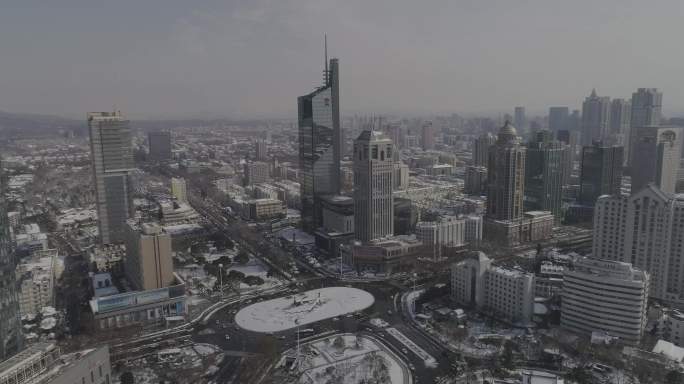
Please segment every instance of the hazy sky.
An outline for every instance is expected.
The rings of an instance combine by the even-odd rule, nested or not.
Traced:
[[[159,0],[73,1],[3,0],[0,8],[0,110],[83,117],[89,110],[110,110],[114,105],[132,118],[169,116],[296,117],[296,96],[304,94],[320,83],[323,64],[323,34],[327,31],[330,55],[339,57],[343,112],[384,113],[458,112],[462,114],[510,110],[520,104],[532,112],[544,111],[551,105],[578,106],[594,86],[600,95],[627,98],[636,87],[658,87],[664,91],[664,111],[672,113],[684,112],[684,0],[567,0],[561,1],[489,0],[381,0],[239,0],[219,1]]]

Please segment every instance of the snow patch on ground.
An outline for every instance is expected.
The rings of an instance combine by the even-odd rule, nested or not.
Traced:
[[[373,382],[388,384],[404,384],[410,376],[407,368],[392,354],[388,353],[384,347],[368,337],[346,334],[334,336],[302,345],[296,364],[296,372],[300,375],[299,384],[312,384],[333,382],[352,383],[366,382],[370,380],[377,380]]]
[[[374,304],[374,297],[369,293],[360,289],[344,287],[329,287],[310,291],[287,297],[274,299],[254,304],[244,308],[236,314],[235,321],[237,325],[247,330],[266,333],[282,331],[334,317],[363,310]]]

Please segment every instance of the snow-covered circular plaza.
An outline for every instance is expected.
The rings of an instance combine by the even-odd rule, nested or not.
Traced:
[[[289,296],[252,304],[240,310],[235,316],[235,323],[240,327],[249,331],[264,333],[272,333],[284,331],[300,326],[339,316],[364,310],[373,305],[374,301],[373,295],[363,290],[349,287],[328,287],[308,291]]]

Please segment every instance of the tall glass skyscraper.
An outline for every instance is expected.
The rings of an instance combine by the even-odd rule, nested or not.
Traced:
[[[125,226],[132,204],[130,193],[130,186],[129,173],[134,167],[131,142],[131,134],[128,121],[122,118],[120,112],[93,112],[88,114],[88,121],[90,136],[91,156],[96,194],[99,233],[101,243],[106,244],[123,241]]]
[[[16,267],[16,262],[14,253],[11,244],[7,214],[7,208],[5,192],[6,182],[4,175],[0,174],[0,360],[4,360],[18,352],[21,347],[21,328],[15,271]]]
[[[302,208],[301,214],[304,230],[311,232],[322,225],[320,196],[339,194],[340,190],[340,143],[341,139],[340,126],[339,91],[339,65],[337,59],[331,59],[324,73],[324,84],[312,92],[298,98],[299,153]]]

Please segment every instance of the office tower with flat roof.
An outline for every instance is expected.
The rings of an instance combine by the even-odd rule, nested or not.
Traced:
[[[328,68],[326,56],[326,69],[324,73],[324,84],[311,93],[298,98],[299,152],[300,176],[302,207],[301,213],[303,228],[310,233],[322,225],[322,218],[320,197],[324,195],[337,195],[340,191],[340,141],[341,137],[340,126],[339,81],[339,64],[337,59],[331,59]]]
[[[630,128],[631,108],[631,104],[630,100],[622,99],[614,99],[611,101],[610,114],[610,125],[607,137],[607,143],[614,145],[619,145],[624,147],[628,146],[628,140]]]
[[[126,221],[133,206],[129,190],[129,173],[134,169],[129,122],[122,117],[120,112],[93,112],[87,114],[90,138],[91,158],[96,196],[96,204],[98,216],[98,226],[101,244],[107,244],[123,241]]]
[[[526,210],[532,210],[551,211],[556,218],[561,218],[562,187],[564,167],[563,161],[567,159],[568,147],[553,139],[551,131],[538,131],[534,140],[528,143],[526,152],[525,187],[525,197],[524,202]]]
[[[354,222],[355,238],[360,241],[365,242],[394,235],[394,210],[393,197],[394,177],[393,142],[384,134],[377,131],[365,131],[354,141],[354,190],[353,194],[354,200]]]
[[[490,133],[486,133],[474,140],[472,154],[473,166],[482,166],[487,167],[488,163],[488,155],[490,147],[494,144],[496,140],[495,136]]]
[[[152,223],[137,224],[134,220],[129,220],[127,224],[126,249],[125,273],[128,280],[137,290],[147,290],[168,287],[174,283],[171,238],[159,225]]]
[[[516,129],[507,121],[499,131],[496,142],[489,150],[489,156],[487,178],[488,191],[487,196],[487,218],[495,220],[513,220],[522,218],[525,181],[526,148],[521,144]]]
[[[638,160],[633,163],[631,169],[632,193],[639,191],[649,183],[654,183],[664,192],[674,194],[677,182],[677,175],[681,155],[682,135],[684,128],[674,127],[650,126],[652,127],[636,127],[636,137],[633,148],[638,155]]]
[[[17,288],[16,273],[17,261],[12,247],[10,233],[10,227],[7,214],[6,187],[7,181],[0,166],[0,361],[4,360],[17,353],[21,349],[22,343],[22,332]]]
[[[622,180],[623,158],[623,147],[619,146],[612,146],[604,145],[600,142],[596,142],[591,146],[584,147],[582,151],[580,175],[580,193],[579,200],[581,204],[588,206],[594,206],[597,198],[602,195],[620,194]]]
[[[652,183],[630,196],[624,195],[603,196],[598,199],[594,213],[592,251],[593,257],[629,263],[636,267],[650,274],[650,296],[666,302],[670,305],[679,308],[684,308],[684,195],[665,193]]]
[[[526,132],[528,128],[528,123],[525,110],[525,107],[519,106],[514,108],[514,124],[517,128],[519,130],[522,132]]]
[[[610,123],[610,97],[598,97],[595,88],[590,95],[584,101],[582,107],[582,141],[583,145],[591,145],[592,141],[602,140],[607,136]]]
[[[149,156],[150,160],[159,161],[168,160],[172,158],[172,149],[171,136],[170,132],[166,131],[158,131],[154,132],[148,132]]]
[[[549,107],[549,113],[548,120],[549,130],[555,134],[556,133],[562,130],[568,130],[569,116],[569,107],[564,107],[557,106],[555,107]]]
[[[629,263],[606,260],[583,258],[573,263],[572,268],[565,268],[563,276],[563,283],[561,317],[561,325],[564,329],[589,336],[594,332],[604,332],[614,337],[618,337],[622,342],[631,345],[639,344],[645,327],[649,289],[649,277],[647,273],[634,267]]]
[[[629,148],[626,152],[628,156],[628,167],[632,166],[633,155],[637,139],[639,136],[638,131],[643,127],[660,126],[662,117],[662,100],[663,94],[656,88],[640,88],[632,94],[629,139]]]
[[[430,150],[434,149],[435,143],[435,135],[433,123],[429,121],[423,124],[421,132],[421,141],[423,150]]]

